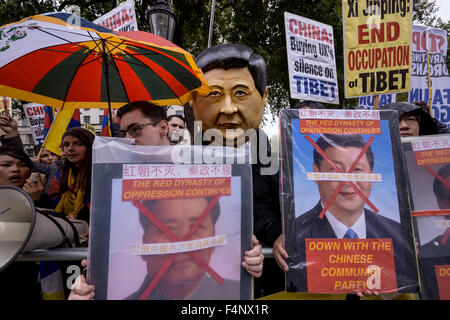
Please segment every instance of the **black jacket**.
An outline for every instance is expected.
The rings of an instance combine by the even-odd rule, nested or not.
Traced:
[[[269,157],[271,153],[271,149],[268,137],[262,130],[259,130],[257,137],[252,142],[252,148],[256,146],[258,153],[258,157],[256,163],[252,165],[253,191],[254,233],[259,241],[263,243],[264,246],[272,247],[274,242],[282,232],[281,223],[280,197],[279,182],[279,169],[274,175],[263,175],[260,170],[265,167],[270,167],[270,164],[264,165],[261,162],[259,156],[259,139],[265,139],[265,143],[267,143],[267,153]]]
[[[442,133],[450,133],[450,129],[446,127],[446,125],[438,120],[434,118],[426,111],[419,106],[411,103],[403,102],[396,102],[379,108],[382,110],[394,110],[398,112],[399,120],[404,114],[409,113],[420,116],[419,127],[420,127],[419,136],[426,135],[430,135]]]

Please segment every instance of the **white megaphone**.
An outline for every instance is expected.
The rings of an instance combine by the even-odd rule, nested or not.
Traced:
[[[10,263],[14,261],[19,254],[36,249],[47,249],[75,244],[79,246],[79,235],[88,232],[89,226],[85,221],[73,219],[68,219],[63,216],[59,216],[51,210],[35,208],[33,201],[26,192],[19,188],[12,186],[0,186],[0,271],[6,268]]]

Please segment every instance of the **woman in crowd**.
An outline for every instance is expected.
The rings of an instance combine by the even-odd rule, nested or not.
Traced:
[[[41,155],[31,158],[33,164],[31,170],[33,172],[37,172],[45,174],[47,182],[45,189],[45,194],[49,193],[50,184],[56,174],[62,166],[62,157],[58,156],[52,152],[49,151],[41,145],[35,146],[35,153]],[[5,135],[0,137],[0,143],[3,145],[12,147],[24,151],[24,147],[18,132],[18,125],[16,120],[10,115],[0,115],[0,129],[6,133]],[[44,207],[53,209],[55,207],[51,204],[45,204]],[[43,148],[41,152],[39,151]]]
[[[83,220],[89,222],[90,199],[91,181],[92,153],[92,146],[94,139],[94,135],[88,130],[81,128],[72,128],[65,132],[62,139],[62,149],[65,155],[65,160],[61,169],[55,176],[51,182],[49,195],[55,205],[55,211],[66,214],[67,216]]]
[[[92,146],[94,139],[94,135],[88,130],[81,128],[73,128],[66,131],[62,138],[61,148],[65,156],[62,165],[50,183],[49,195],[55,206],[54,212],[65,214],[68,217],[83,220],[89,223],[90,211],[91,170],[92,162]],[[75,264],[74,262],[67,263],[61,262],[57,263],[53,262],[47,262],[50,267],[59,267],[62,271],[62,284],[66,284],[68,280],[68,272],[67,274],[68,267]],[[59,290],[60,295],[57,299],[63,298],[62,291],[64,290],[65,294],[69,294],[69,287],[60,285]],[[47,266],[41,264],[41,271]],[[81,237],[87,237],[87,234],[80,234]],[[56,282],[57,286],[60,283]]]
[[[21,150],[7,146],[0,146],[0,185],[6,185],[15,186],[21,188],[29,194],[31,198],[35,203],[40,200],[44,193],[45,183],[41,179],[40,175],[36,175],[35,179],[30,178],[32,163],[31,159]]]
[[[57,163],[57,161],[61,160],[61,157],[58,155],[49,150],[42,146],[38,157],[39,158],[39,162],[49,165],[53,165]]]

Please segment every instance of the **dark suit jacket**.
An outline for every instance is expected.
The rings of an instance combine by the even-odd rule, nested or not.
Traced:
[[[305,239],[310,238],[337,238],[326,216],[320,219],[319,215],[322,210],[320,201],[315,207],[304,214],[295,219],[296,241],[296,246],[295,255],[291,257],[292,261],[288,261],[290,270],[286,275],[286,285],[287,291],[307,291],[306,268],[306,262]],[[375,213],[364,208],[366,221],[366,238],[391,238],[393,241],[395,260],[397,284],[399,292],[406,291],[411,292],[411,288],[417,289],[417,268],[415,260],[405,261],[407,244],[403,237],[403,232],[400,224],[392,220]]]
[[[204,275],[201,280],[199,286],[186,300],[240,300],[240,282],[236,280],[226,279],[222,285],[213,279],[206,275]],[[150,283],[150,279],[146,278],[140,288],[134,293],[126,298],[124,300],[138,300],[139,298],[144,292]],[[155,289],[147,298],[147,300],[172,300],[160,293]]]
[[[419,259],[418,259],[421,284],[420,298],[424,300],[439,300],[440,298],[438,285],[436,275],[435,266],[442,265],[450,265],[450,239],[443,246],[441,243],[443,236],[442,234],[431,241],[425,244],[419,248]]]

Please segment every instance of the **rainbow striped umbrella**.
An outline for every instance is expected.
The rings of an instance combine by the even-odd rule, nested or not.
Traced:
[[[67,13],[57,12],[34,16],[0,27],[0,96],[6,96],[60,108],[111,108],[116,109],[129,102],[139,100],[146,100],[161,105],[182,105],[190,100],[194,91],[205,94],[210,91],[201,71],[196,65],[191,54],[170,42],[154,35],[150,36],[136,36],[132,39]]]

